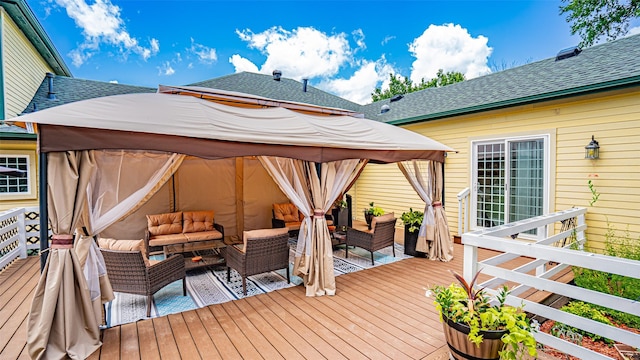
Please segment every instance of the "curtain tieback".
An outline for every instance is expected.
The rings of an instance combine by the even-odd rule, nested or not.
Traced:
[[[73,248],[73,235],[63,234],[59,234],[61,235],[53,235],[52,238],[52,243],[51,248],[54,249],[69,249]]]
[[[325,212],[324,212],[320,209],[315,209],[313,213],[314,218],[324,218]]]
[[[442,203],[440,202],[433,202],[432,206],[435,208],[437,207],[441,207],[442,205]]]

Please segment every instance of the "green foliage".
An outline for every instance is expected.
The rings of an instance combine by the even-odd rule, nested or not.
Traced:
[[[376,88],[372,94],[372,101],[377,101],[390,98],[399,94],[405,94],[429,88],[440,87],[466,80],[464,76],[461,72],[449,72],[445,73],[441,68],[437,73],[436,77],[428,81],[423,78],[419,84],[414,84],[412,80],[407,77],[397,76],[391,73],[390,76],[389,88],[384,90],[380,88]]]
[[[409,226],[408,231],[410,232],[414,232],[419,230],[423,220],[424,214],[422,211],[414,211],[411,207],[409,212],[403,212],[401,216],[401,220],[402,220],[404,224]]]
[[[334,206],[339,209],[342,209],[347,208],[348,205],[346,201],[341,199],[338,199],[334,202]]]
[[[579,46],[584,47],[593,45],[596,41],[603,36],[608,40],[612,40],[627,33],[630,22],[635,18],[640,17],[640,1],[616,0],[562,0],[566,5],[560,6],[560,14],[567,14],[566,21],[572,23],[571,28],[571,33],[574,34],[578,33],[582,40]]]
[[[454,283],[447,287],[443,286],[436,286],[427,291],[427,296],[434,296],[434,303],[442,319],[447,318],[455,322],[467,324],[470,329],[467,339],[476,344],[480,344],[483,340],[480,331],[500,330],[507,330],[501,339],[505,345],[499,355],[504,359],[512,359],[521,358],[527,355],[535,357],[537,353],[535,339],[532,334],[533,330],[529,320],[521,307],[506,306],[505,301],[509,292],[505,285],[494,299],[498,304],[491,305],[491,299],[487,294],[484,288],[477,290],[475,285],[479,272],[474,277],[471,283],[467,283],[462,276],[452,271],[459,284]]]
[[[374,205],[374,201],[369,203],[370,207],[366,209],[365,208],[365,212],[374,216],[379,216],[384,214],[384,210],[380,207]]]
[[[592,182],[592,180],[588,180],[588,187],[591,193],[592,197],[590,201],[589,202],[590,206],[592,206],[598,201],[600,194],[595,188]]]
[[[584,268],[573,267],[574,281],[577,286],[633,300],[640,299],[640,279]],[[618,236],[612,225],[608,224],[605,236],[605,255],[635,260],[640,260],[640,239],[634,240],[630,238],[630,234],[628,230],[622,236]]]
[[[582,345],[583,335],[575,331],[575,328],[559,322],[556,322],[550,330],[551,335],[562,338],[568,341],[581,346]]]
[[[561,310],[575,315],[609,325],[612,325],[611,321],[607,318],[603,312],[595,307],[591,304],[579,301],[573,301],[561,308]],[[589,336],[593,341],[602,341],[608,344],[613,344],[613,341],[595,334],[590,333],[577,328],[569,327],[574,332],[585,336]]]

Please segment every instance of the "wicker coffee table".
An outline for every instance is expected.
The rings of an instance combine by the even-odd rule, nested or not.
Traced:
[[[331,234],[332,247],[333,245],[334,249],[337,246],[346,244],[346,232],[340,231],[336,231]]]

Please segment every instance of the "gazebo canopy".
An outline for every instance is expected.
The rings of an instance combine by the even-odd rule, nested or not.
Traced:
[[[189,96],[180,96],[156,93],[117,95],[80,101],[20,116],[18,121],[38,123],[40,150],[44,152],[97,149],[152,150],[174,152],[210,159],[252,155],[262,155],[288,157],[317,162],[325,162],[351,158],[369,159],[374,162],[394,162],[411,159],[421,159],[443,161],[445,152],[453,149],[422,135],[394,126],[371,120],[354,118],[349,116],[313,116],[281,108],[253,109],[227,106]]]

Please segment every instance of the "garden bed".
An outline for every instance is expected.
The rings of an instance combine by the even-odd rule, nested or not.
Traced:
[[[583,336],[580,345],[586,348],[618,360],[640,360],[640,354],[637,352],[633,355],[628,354],[626,358],[623,358],[620,353],[613,344],[608,344],[603,341],[595,341],[587,336]],[[568,355],[547,346],[545,346],[543,351],[546,353],[559,359],[576,360],[582,360],[576,357]],[[540,327],[540,331],[546,333],[551,333],[551,330],[556,322],[553,320],[546,320]],[[615,326],[639,334],[640,334],[640,329],[631,328],[627,326],[618,324]],[[572,341],[563,336],[559,336],[565,340]]]

